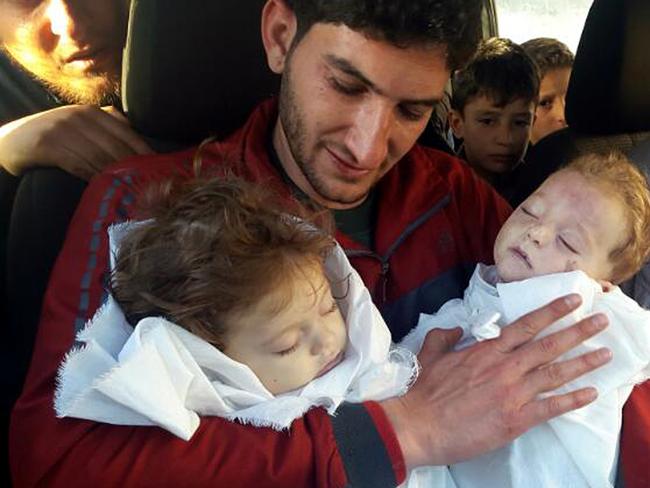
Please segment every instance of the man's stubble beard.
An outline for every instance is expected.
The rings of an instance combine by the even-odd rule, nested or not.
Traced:
[[[291,65],[291,54],[286,61],[286,68],[282,76],[279,100],[279,118],[286,137],[290,152],[296,164],[310,185],[324,200],[346,205],[361,202],[367,196],[369,189],[353,196],[344,196],[333,193],[330,187],[318,173],[314,163],[306,153],[306,147],[307,141],[304,112],[300,107],[293,87]],[[321,143],[317,141],[313,149],[314,153],[310,156],[315,157],[316,151]]]
[[[63,101],[70,104],[107,105],[116,103],[120,98],[120,82],[118,74],[112,75],[100,72],[88,74],[84,73],[67,73],[50,57],[32,45],[21,46],[8,43],[2,49],[18,66],[29,73],[44,86]]]

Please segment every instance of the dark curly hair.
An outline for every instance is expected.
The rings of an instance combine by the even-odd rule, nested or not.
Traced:
[[[502,38],[492,38],[484,41],[479,45],[478,49],[466,67],[456,72],[452,77],[452,94],[451,107],[455,110],[462,113],[466,104],[476,96],[485,96],[490,98],[495,105],[501,107],[519,98],[537,102],[540,82],[537,67],[521,46],[508,39]]]
[[[234,177],[229,177],[185,182],[171,182],[151,188],[144,198],[146,211],[151,220],[137,226],[125,236],[118,251],[109,289],[132,325],[147,316],[162,316],[222,349],[228,318],[250,307],[272,292],[278,297],[271,314],[278,313],[291,302],[295,273],[303,273],[313,265],[321,266],[336,244],[326,230],[316,227],[316,223],[326,226],[330,224],[323,215],[302,215],[300,220],[286,214],[287,202],[282,202],[266,188]],[[306,218],[312,218],[308,225]]]
[[[298,31],[294,42],[298,42],[315,23],[341,24],[376,39],[384,40],[401,47],[416,45],[440,45],[446,47],[448,67],[452,70],[462,66],[474,51],[481,37],[481,0],[285,0],[286,4],[296,13]]]

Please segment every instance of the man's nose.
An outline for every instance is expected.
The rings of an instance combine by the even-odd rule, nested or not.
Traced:
[[[58,37],[67,36],[71,22],[69,16],[66,6],[62,0],[51,0],[49,5],[46,10],[45,15],[50,25],[50,30],[52,34]]]
[[[391,133],[394,122],[394,116],[392,107],[385,103],[375,103],[367,102],[358,107],[355,113],[345,141],[346,147],[354,158],[356,163],[363,169],[376,169],[386,160],[389,149]]]
[[[566,127],[567,125],[565,118],[565,98],[560,98],[553,108],[552,116],[555,121],[559,127]]]
[[[49,25],[50,33],[57,38],[62,39],[69,39],[73,40],[77,43],[84,40],[85,36],[82,30],[87,27],[82,20],[80,21],[82,6],[78,1],[68,0],[50,0],[49,4],[45,12],[45,17]]]

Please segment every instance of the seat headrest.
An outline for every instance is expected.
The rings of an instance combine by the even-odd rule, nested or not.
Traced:
[[[650,0],[595,0],[588,14],[577,51],[566,100],[566,116],[568,124],[578,133],[593,134],[609,134],[650,130],[650,12]]]
[[[125,111],[136,130],[146,136],[172,142],[195,143],[210,135],[225,136],[242,125],[249,113],[257,103],[278,91],[279,79],[268,68],[260,34],[260,12],[266,0],[132,0],[127,44],[124,57],[122,92]]]

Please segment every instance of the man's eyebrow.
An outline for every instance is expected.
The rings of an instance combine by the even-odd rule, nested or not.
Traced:
[[[373,91],[380,95],[385,95],[385,93],[370,80],[360,71],[346,60],[332,54],[325,54],[324,56],[327,63],[331,66],[346,74],[355,78]],[[435,98],[419,99],[401,99],[399,103],[411,105],[424,105],[431,108],[440,102],[440,98],[434,97]]]

